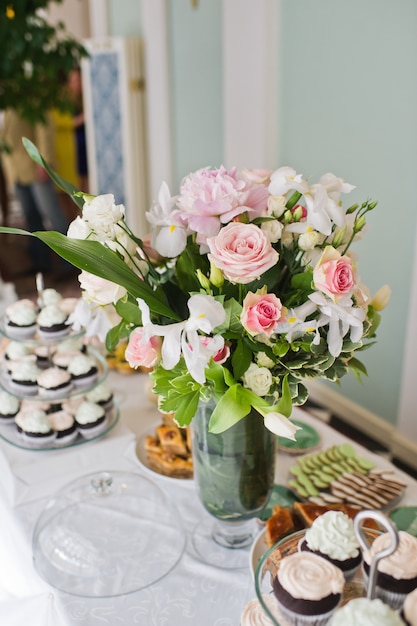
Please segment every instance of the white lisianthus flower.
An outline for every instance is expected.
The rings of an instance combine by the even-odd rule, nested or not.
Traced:
[[[126,294],[126,289],[112,282],[92,274],[82,270],[78,277],[81,288],[85,293],[83,294],[87,301],[95,303],[102,306],[115,303]]]
[[[268,368],[264,367],[259,367],[252,362],[242,377],[243,382],[245,386],[258,395],[262,397],[268,395],[269,390],[273,382],[272,374]]]
[[[278,196],[269,196],[267,201],[268,215],[275,216],[273,217],[280,218],[286,210],[286,199],[284,195],[280,195]]]
[[[261,227],[262,231],[266,234],[270,242],[274,243],[278,242],[281,238],[283,228],[283,224],[277,220],[271,220],[262,223]]]
[[[298,241],[299,248],[305,251],[312,250],[318,245],[322,243],[324,238],[323,235],[309,227],[304,233],[300,234]]]
[[[271,369],[275,364],[274,362],[266,353],[262,352],[258,352],[256,359],[257,365],[260,367],[265,367],[269,369]]]
[[[124,217],[125,209],[123,205],[116,205],[113,194],[105,194],[93,198],[85,202],[83,207],[82,216],[96,236],[99,241],[104,241],[109,239],[113,240],[116,238],[115,225]]]
[[[67,233],[67,237],[74,239],[84,240],[88,238],[91,232],[91,230],[86,222],[78,215],[69,225]]]

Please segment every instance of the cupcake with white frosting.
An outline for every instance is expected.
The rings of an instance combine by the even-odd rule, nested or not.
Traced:
[[[56,351],[52,358],[53,365],[59,368],[63,369],[67,369],[71,361],[76,357],[82,354],[82,352],[78,350],[71,350],[66,351]]]
[[[75,420],[77,424],[79,433],[85,438],[88,439],[95,437],[105,430],[107,423],[107,417],[105,411],[102,407],[95,403],[84,400],[77,409],[75,416]]]
[[[39,307],[44,308],[42,307],[48,306],[52,304],[58,304],[62,301],[63,297],[56,289],[52,288],[45,288],[42,292],[42,296],[38,299],[38,303]]]
[[[274,626],[273,623],[266,613],[259,600],[257,599],[253,599],[245,606],[240,618],[240,626]],[[278,622],[279,616],[276,610],[276,604],[275,600],[272,596],[264,594],[262,597],[263,602],[268,606],[268,610],[274,615]]]
[[[338,567],[343,571],[346,581],[350,581],[353,577],[362,560],[362,557],[358,540],[355,533],[353,522],[346,514],[341,511],[332,510],[324,513],[315,519],[310,528],[306,530],[304,537],[300,542],[299,550],[311,551],[328,560]]]
[[[20,409],[20,400],[15,396],[9,393],[5,390],[0,390],[0,423],[14,424],[14,419]]]
[[[57,338],[64,336],[70,332],[71,326],[67,323],[68,315],[63,311],[60,308],[57,304],[50,304],[50,305],[43,307],[37,318],[39,334],[44,338]]]
[[[106,410],[112,409],[113,403],[114,398],[113,393],[106,383],[101,383],[95,387],[90,391],[86,395],[86,400],[96,403],[100,405]]]
[[[98,374],[98,368],[95,360],[92,356],[84,354],[79,354],[72,359],[68,365],[67,370],[70,374],[73,382],[76,386],[87,386],[92,384],[97,380]]]
[[[398,547],[390,556],[380,559],[377,565],[376,585],[375,590],[376,596],[395,610],[401,610],[406,596],[417,588],[417,538],[404,531],[398,531],[399,542]],[[374,540],[369,550],[364,551],[363,560],[364,577],[367,582],[373,555],[391,546],[392,540],[390,533],[383,533]]]
[[[19,341],[12,340],[8,344],[5,350],[4,355],[4,361],[7,372],[10,373],[14,363],[18,362],[27,361],[36,362],[36,357],[33,352],[31,347],[24,343]]]
[[[15,418],[15,422],[18,432],[27,443],[34,447],[42,447],[53,442],[56,438],[56,434],[49,421],[47,414],[41,409],[36,409],[30,410],[19,411]]]
[[[8,335],[14,339],[29,339],[34,335],[37,329],[37,311],[32,302],[28,300],[20,300],[7,308],[6,313],[6,321],[5,328]]]
[[[37,380],[39,375],[42,372],[35,362],[25,361],[23,362],[17,362],[13,363],[10,373],[10,380],[9,384],[11,389],[23,395],[32,395],[37,394],[38,390]]]
[[[404,626],[404,623],[399,614],[379,599],[355,598],[336,611],[329,623],[329,626]]]
[[[324,626],[328,621],[340,603],[345,583],[345,579],[341,570],[329,561],[311,552],[297,552],[283,558],[280,562],[278,570],[273,582],[273,588],[279,611],[290,626]]]
[[[63,396],[71,391],[72,388],[71,375],[66,371],[56,367],[52,367],[44,370],[40,373],[37,379],[37,382],[39,390],[39,394],[46,398],[55,398],[59,396]]]
[[[60,410],[49,414],[48,417],[52,427],[56,433],[55,445],[67,445],[75,440],[78,435],[77,425],[73,416],[65,410]]]
[[[407,626],[417,626],[417,588],[407,595],[404,601],[403,607],[401,615],[406,625]]]

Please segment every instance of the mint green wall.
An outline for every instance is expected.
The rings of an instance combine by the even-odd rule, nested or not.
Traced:
[[[222,79],[221,0],[200,0],[197,8],[192,7],[190,0],[169,0],[169,27],[172,75],[172,99],[173,105],[172,116],[174,139],[174,179],[178,185],[182,177],[192,171],[205,166],[218,166],[222,164]]]
[[[360,385],[350,376],[343,379],[339,391],[394,424],[397,416],[416,224],[416,203],[414,191],[417,158],[417,4],[414,0],[365,0],[282,0],[280,60],[282,82],[281,87],[280,160],[313,177],[330,170],[358,187],[354,195],[355,200],[370,197],[380,202],[368,219],[369,231],[358,247],[361,278],[373,291],[386,282],[392,287],[392,301],[384,312],[377,345],[362,355],[370,376]]]
[[[140,0],[108,0],[108,9],[109,29],[112,36],[131,37],[138,37],[141,33],[141,4]]]

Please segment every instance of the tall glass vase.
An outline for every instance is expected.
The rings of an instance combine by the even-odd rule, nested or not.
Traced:
[[[213,434],[207,431],[211,415],[215,407],[214,400],[205,403],[201,402],[191,424],[194,476],[198,495],[209,516],[197,527],[193,535],[193,546],[201,558],[218,566],[229,567],[245,567],[248,563],[247,549],[252,544],[257,528],[255,519],[269,499],[274,483],[276,452],[276,436],[265,428],[262,417],[254,410],[233,426],[220,434]]]

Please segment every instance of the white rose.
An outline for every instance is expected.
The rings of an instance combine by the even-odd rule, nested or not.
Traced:
[[[298,242],[299,248],[305,251],[311,250],[317,246],[317,245],[322,243],[323,239],[323,235],[315,230],[309,230],[300,235]]]
[[[275,365],[274,361],[263,352],[259,352],[256,357],[256,360],[259,367],[265,367],[269,369],[270,369]]]
[[[285,203],[286,201],[285,196],[281,195],[277,196],[269,196],[267,201],[268,213],[278,218],[282,216],[286,209]]]
[[[67,235],[70,238],[82,240],[87,239],[91,232],[91,230],[86,222],[79,216],[71,222],[68,228]]]
[[[83,270],[79,275],[78,278],[81,287],[85,292],[84,296],[88,301],[103,305],[111,304],[116,302],[126,294],[126,289],[112,282],[94,275]]]
[[[85,202],[83,209],[82,217],[96,234],[99,240],[115,239],[115,226],[124,216],[124,205],[115,205],[114,197],[111,193],[95,197],[89,202]]]
[[[278,220],[270,220],[272,221],[262,222],[261,228],[265,233],[271,243],[275,243],[279,241],[281,237],[283,226]]]
[[[120,253],[123,257],[126,260],[133,257],[136,257],[136,253],[137,245],[120,225],[116,224],[114,227],[114,239],[105,241],[106,245],[111,249]]]
[[[242,378],[245,387],[250,389],[259,396],[263,396],[267,395],[272,384],[273,380],[270,370],[265,367],[259,367],[252,362]]]

